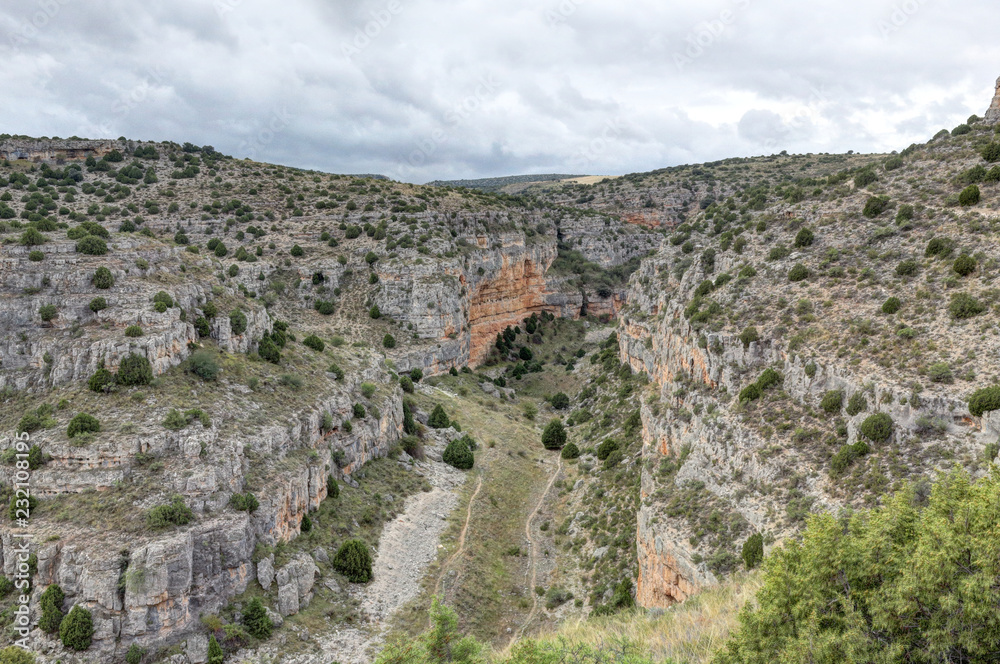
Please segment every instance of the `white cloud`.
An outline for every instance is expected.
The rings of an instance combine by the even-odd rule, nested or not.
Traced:
[[[617,173],[766,152],[883,151],[902,148],[986,110],[1000,66],[1000,48],[994,37],[1000,16],[990,4],[967,0],[819,1],[801,4],[790,0],[717,0],[675,3],[598,0],[459,0],[285,0],[159,0],[141,4],[115,0],[34,0],[0,7],[0,114],[3,132],[39,135],[121,135],[211,144],[229,154],[341,172],[378,172],[413,181],[547,171]]]

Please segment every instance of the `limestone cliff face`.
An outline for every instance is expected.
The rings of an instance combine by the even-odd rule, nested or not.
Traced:
[[[200,616],[217,612],[257,577],[252,556],[258,543],[272,545],[298,537],[303,517],[326,497],[328,475],[350,482],[350,473],[371,459],[385,455],[402,434],[401,392],[397,387],[374,399],[381,416],[355,420],[352,432],[322,430],[323,414],[331,414],[337,423],[349,417],[361,381],[389,383],[385,370],[372,366],[359,372],[354,379],[323,394],[308,408],[249,434],[241,432],[235,413],[220,416],[208,429],[196,423],[180,431],[139,431],[128,440],[74,447],[43,431],[35,436],[54,459],[32,475],[32,490],[44,498],[83,491],[111,491],[124,478],[138,471],[142,454],[170,461],[159,478],[160,490],[137,503],[134,518],[142,519],[144,510],[167,501],[169,494],[180,494],[198,516],[192,525],[152,534],[100,533],[44,522],[33,536],[39,560],[36,594],[52,583],[60,583],[70,603],[79,603],[92,611],[96,631],[91,651],[111,655],[124,643],[136,642],[153,650],[180,641],[201,629]],[[226,508],[232,494],[252,487],[261,503],[252,515]],[[12,577],[17,559],[9,553],[16,544],[9,531],[0,535],[0,569]],[[2,465],[0,480],[10,483],[12,467]],[[60,536],[53,541],[45,541],[52,532]]]
[[[156,376],[183,362],[189,354],[188,344],[199,341],[192,321],[182,320],[181,311],[195,311],[214,297],[203,282],[184,279],[176,270],[181,248],[142,249],[138,239],[118,238],[113,245],[114,254],[102,258],[77,254],[74,242],[63,239],[45,243],[46,259],[40,263],[28,260],[29,247],[7,246],[0,262],[0,299],[4,314],[0,322],[0,389],[39,390],[74,381],[86,380],[102,363],[114,372],[122,359],[133,353],[147,357]],[[212,335],[227,352],[248,352],[271,327],[270,317],[260,305],[247,305],[244,310],[248,324],[246,332],[234,336],[226,311],[212,321]],[[96,292],[91,282],[97,267],[108,267],[115,279],[114,287]],[[167,292],[177,304],[161,314],[153,309],[152,297],[160,290]],[[56,306],[57,316],[39,330],[39,309],[46,305]],[[94,312],[89,305],[96,294],[105,299],[107,308]],[[142,328],[143,336],[126,337],[124,331],[133,324]],[[128,278],[136,273],[158,280]],[[236,288],[231,287],[222,294],[233,294]]]
[[[98,158],[103,156],[115,149],[121,150],[125,147],[137,143],[129,141],[95,140],[61,140],[8,139],[0,143],[0,158],[8,160],[15,160],[50,161],[62,159],[81,160],[92,156]]]
[[[984,119],[987,123],[994,124],[1000,122],[1000,78],[998,78],[996,85],[996,91],[990,106],[985,115]]]
[[[582,292],[565,277],[548,273],[558,254],[555,236],[526,237],[524,233],[508,233],[495,236],[475,236],[463,238],[467,250],[464,256],[433,261],[409,257],[381,262],[377,265],[380,287],[374,300],[383,314],[403,322],[420,338],[434,342],[433,346],[398,354],[392,358],[398,369],[404,371],[417,367],[431,374],[466,365],[477,366],[485,359],[498,333],[508,326],[516,326],[533,313],[548,312],[560,317],[578,318],[582,315],[614,316],[626,300],[624,290],[602,298],[591,292]]]
[[[783,376],[782,390],[802,408],[816,408],[825,391],[843,390],[845,404],[853,394],[864,391],[874,408],[845,418],[848,444],[856,442],[861,422],[876,409],[889,414],[896,425],[891,444],[912,444],[928,420],[935,420],[957,455],[973,457],[983,444],[995,439],[1000,417],[971,418],[964,400],[932,395],[913,403],[911,386],[871,380],[835,363],[799,355],[777,341],[765,339],[744,345],[735,335],[696,330],[683,316],[683,309],[703,275],[695,266],[678,282],[657,258],[644,263],[632,280],[628,307],[619,321],[619,346],[622,361],[647,374],[658,388],[659,400],[642,408],[644,449],[642,497],[637,533],[639,559],[638,602],[645,607],[663,607],[686,598],[717,579],[689,540],[697,533],[683,518],[668,517],[668,497],[683,487],[703,487],[707,499],[743,524],[740,540],[755,531],[768,533],[779,540],[795,531],[795,526],[780,524],[774,515],[784,513],[788,503],[765,490],[786,481],[791,475],[802,475],[796,490],[813,503],[813,509],[833,510],[844,505],[844,497],[834,491],[824,462],[800,450],[780,433],[761,434],[761,427],[743,417],[733,397],[767,367],[775,367]],[[681,466],[668,475],[657,471],[665,460]]]

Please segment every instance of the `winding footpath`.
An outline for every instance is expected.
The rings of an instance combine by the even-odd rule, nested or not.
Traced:
[[[538,611],[539,597],[535,590],[537,582],[537,551],[538,547],[532,533],[532,525],[535,518],[547,499],[554,483],[562,469],[562,459],[560,455],[555,471],[550,478],[546,488],[535,507],[526,520],[525,531],[529,548],[529,566],[531,579],[528,589],[533,599],[532,609],[525,619],[521,627],[516,633],[512,634],[511,643],[522,636]],[[528,572],[526,570],[526,579]]]

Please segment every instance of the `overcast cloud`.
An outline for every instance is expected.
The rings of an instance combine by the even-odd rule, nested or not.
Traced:
[[[408,181],[552,172],[609,174],[642,171],[671,165],[777,152],[895,151],[987,110],[1000,69],[1000,14],[993,3],[973,0],[713,0],[698,2],[579,0],[284,0],[149,0],[0,0],[0,132],[46,136],[118,137],[209,144],[230,155],[336,172],[373,172]]]

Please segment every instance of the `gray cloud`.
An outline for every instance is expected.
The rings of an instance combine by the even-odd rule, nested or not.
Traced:
[[[990,4],[966,0],[820,1],[800,4],[786,0],[713,0],[698,3],[592,0],[512,0],[508,2],[421,0],[286,0],[153,0],[143,4],[114,0],[0,1],[0,131],[36,135],[125,136],[211,144],[229,154],[340,172],[379,172],[407,181],[553,171],[617,173],[766,152],[885,151],[902,148],[986,110],[1000,66],[1000,46],[994,38],[1000,17]]]

